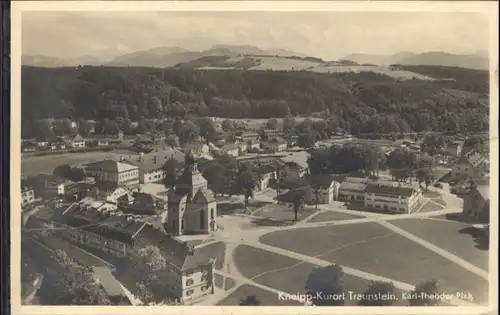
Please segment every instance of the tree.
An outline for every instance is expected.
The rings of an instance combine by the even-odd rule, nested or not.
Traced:
[[[319,208],[318,207],[320,195],[322,191],[323,185],[324,183],[320,175],[316,176],[311,176],[310,185],[315,198],[315,209]]]
[[[297,144],[299,147],[305,148],[309,148],[313,147],[316,142],[316,132],[310,129],[307,129],[302,132],[298,137]]]
[[[45,305],[111,305],[111,303],[106,295],[94,278],[90,269],[79,264],[67,256],[65,252],[57,250],[53,257],[55,264],[47,269],[39,293],[40,304]]]
[[[172,135],[167,136],[165,140],[166,144],[171,148],[174,148],[179,147],[180,144],[179,137],[174,134],[170,134]]]
[[[379,156],[373,147],[369,147],[364,150],[363,155],[364,169],[367,176],[371,175],[375,175],[376,174],[379,167]]]
[[[261,301],[259,300],[257,296],[253,295],[248,295],[250,296],[247,296],[243,299],[241,299],[239,305],[242,306],[259,306],[261,305]]]
[[[169,158],[163,165],[163,169],[165,173],[165,177],[164,182],[165,186],[171,190],[173,190],[176,184],[177,180],[177,173],[180,166],[180,164],[177,160],[173,158]]]
[[[203,173],[203,177],[206,178],[209,187],[214,193],[214,195],[221,194],[223,195],[226,191],[226,184],[227,180],[226,175],[226,169],[219,163],[215,162],[210,164],[204,168]]]
[[[265,128],[268,129],[276,129],[278,128],[278,124],[279,124],[277,119],[273,118],[271,119],[269,119],[266,123]]]
[[[192,142],[199,136],[200,130],[196,124],[195,124],[191,121],[185,121],[183,125],[181,134],[179,138],[181,144]]]
[[[359,306],[389,306],[393,304],[394,300],[386,298],[386,299],[379,297],[383,296],[387,297],[394,296],[395,292],[395,287],[392,282],[376,281],[372,281],[369,286],[367,290],[364,292],[363,297],[359,302]]]
[[[311,200],[311,190],[309,186],[305,186],[293,189],[290,189],[282,198],[284,202],[291,204],[294,212],[294,221],[298,221],[298,214],[301,209],[307,200]]]
[[[429,186],[432,182],[433,178],[433,175],[431,169],[427,168],[419,168],[416,175],[418,180],[419,184],[424,183],[425,183],[426,187],[426,191],[427,191]]]
[[[287,135],[291,135],[293,132],[296,126],[296,120],[293,118],[284,118],[283,121],[283,132]]]
[[[312,299],[312,303],[317,306],[342,306],[345,304],[345,300],[341,298],[337,299],[328,299],[327,296],[336,296],[341,297],[344,293],[344,284],[342,268],[338,265],[331,265],[326,267],[319,267],[313,270],[309,275],[306,284],[306,292],[313,297]]]
[[[160,274],[166,269],[166,260],[157,246],[145,246],[137,251],[138,262],[133,268],[137,281],[136,286],[139,299],[145,304],[149,304],[157,300],[156,296],[160,294],[154,294],[157,292],[161,294],[163,299],[164,289],[165,289]]]
[[[433,294],[434,295],[439,294],[439,284],[437,280],[426,281],[422,282],[416,286],[414,290],[411,291],[409,302],[410,306],[434,306],[439,304],[439,299],[431,298]]]
[[[212,119],[208,117],[204,117],[202,118],[196,119],[195,122],[199,128],[199,132],[201,136],[205,138],[208,141],[213,141],[213,138],[214,140],[216,134],[216,130]]]
[[[234,122],[231,120],[227,119],[222,122],[221,127],[224,131],[233,131],[235,127]]]
[[[71,179],[73,170],[72,168],[69,164],[63,164],[58,166],[53,170],[53,174],[63,178]]]
[[[396,180],[401,181],[405,181],[410,178],[413,170],[415,166],[415,155],[411,152],[407,150],[403,149],[396,149],[390,153],[387,159],[387,164],[391,170],[391,174]]]
[[[243,193],[244,197],[245,211],[247,210],[249,198],[253,196],[254,190],[256,186],[256,182],[255,179],[250,171],[246,170],[239,173],[237,179],[236,184],[241,192]]]
[[[180,138],[181,138],[183,130],[183,122],[180,118],[176,118],[173,124],[172,128],[173,134]]]
[[[86,136],[90,135],[90,131],[91,131],[90,125],[88,121],[81,119],[77,122],[78,134],[83,135],[81,136]]]

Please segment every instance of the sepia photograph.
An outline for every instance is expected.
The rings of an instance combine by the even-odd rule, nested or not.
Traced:
[[[259,306],[251,312],[263,312],[264,307],[280,306],[265,312],[341,313],[345,310],[361,313],[371,306],[384,313],[454,312],[464,307],[472,314],[497,307],[498,111],[498,8],[496,2],[441,2],[431,3],[337,2],[288,3],[212,2],[29,1],[12,3],[12,155],[12,252],[12,300],[20,314],[51,312],[51,306],[78,306],[90,314],[95,306],[112,306],[113,313],[139,312],[123,306],[145,306],[145,314],[159,307],[215,307],[222,307]]]

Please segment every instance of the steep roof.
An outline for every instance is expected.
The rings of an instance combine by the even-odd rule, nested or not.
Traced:
[[[489,185],[480,185],[476,186],[476,189],[481,196],[485,201],[488,201],[490,198]]]
[[[457,164],[467,164],[472,165],[474,168],[484,162],[484,157],[476,151],[474,150],[470,150],[460,157],[460,158],[457,162]]]
[[[215,199],[213,195],[213,192],[208,189],[199,189],[195,195],[193,199],[193,203],[200,204],[204,204],[209,203],[215,201]]]
[[[162,231],[151,226],[146,226],[133,238],[142,245],[148,245],[157,246],[167,261],[178,269],[183,271],[208,265],[212,263],[210,258],[198,252],[193,248],[176,238],[168,235]]]
[[[84,138],[80,135],[78,134],[71,140],[76,141],[84,141]]]
[[[138,168],[137,166],[127,163],[118,162],[113,160],[107,159],[104,160],[90,163],[84,165],[85,168],[93,170],[97,170],[107,172],[113,172],[118,173],[133,170]]]
[[[365,192],[366,188],[366,183],[356,182],[351,182],[345,181],[341,183],[339,187],[339,190],[344,191],[350,191],[361,192]]]
[[[402,196],[407,197],[411,196],[415,192],[414,188],[407,187],[391,186],[380,184],[371,184],[371,183],[366,186],[366,192],[369,193],[378,194],[382,194],[394,196]]]
[[[179,162],[179,163],[183,163],[185,159],[185,154],[181,151],[177,149],[172,149],[168,150],[164,150],[162,151],[149,153],[134,159],[126,159],[125,162],[132,165],[137,166],[141,170],[145,172],[150,172],[162,168],[166,161],[172,158]]]

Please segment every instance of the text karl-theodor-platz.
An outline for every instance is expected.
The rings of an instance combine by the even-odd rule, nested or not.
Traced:
[[[421,299],[429,300],[448,301],[458,299],[470,301],[474,300],[472,293],[468,292],[444,293],[409,292],[393,293],[374,293],[370,294],[364,293],[357,293],[350,291],[332,294],[328,293],[318,292],[314,294],[308,294],[300,293],[292,294],[280,292],[278,298],[281,300],[292,300],[302,302],[304,303],[316,300],[331,301],[345,301],[349,300],[358,301],[366,300],[379,301],[389,301]]]

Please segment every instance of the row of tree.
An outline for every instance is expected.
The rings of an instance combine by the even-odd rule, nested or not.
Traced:
[[[127,119],[138,121],[143,118],[183,117],[187,115],[202,116],[210,115],[229,118],[306,116],[318,112],[324,112],[338,121],[341,128],[355,134],[362,132],[371,133],[433,130],[442,131],[467,130],[471,131],[488,130],[488,73],[471,73],[476,79],[481,76],[481,80],[468,80],[463,70],[449,69],[447,78],[455,80],[413,80],[399,81],[384,75],[367,72],[330,75],[304,72],[225,71],[198,71],[190,69],[157,69],[90,67],[57,69],[22,67],[22,118],[24,124],[32,124],[35,120],[43,118],[102,119],[106,118],[110,120]],[[411,71],[419,72],[418,67]]]

